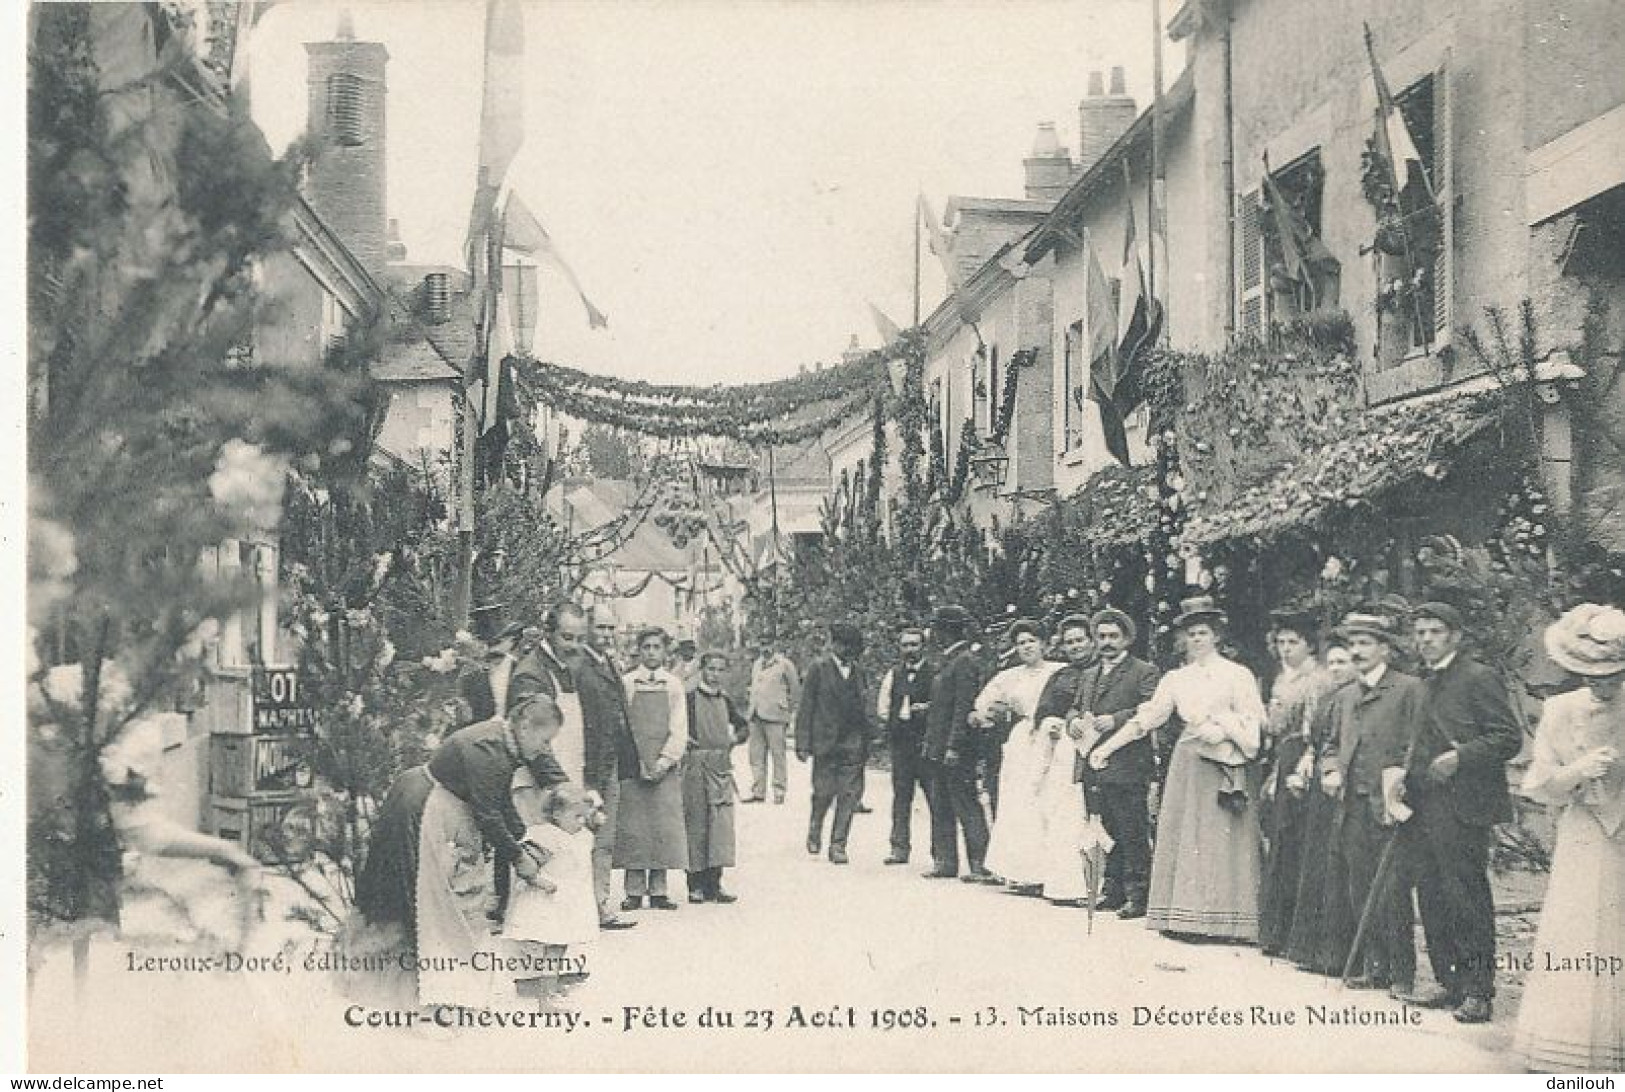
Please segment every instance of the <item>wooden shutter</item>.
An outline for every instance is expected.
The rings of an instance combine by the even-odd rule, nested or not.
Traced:
[[[1063,380],[1061,386],[1063,408],[1062,453],[1070,451],[1079,440],[1081,411],[1077,401],[1079,394],[1077,389],[1082,380],[1080,362],[1083,338],[1081,320],[1070,325],[1065,331],[1064,348]]]
[[[1238,214],[1238,222],[1240,237],[1238,250],[1240,291],[1238,295],[1238,332],[1244,336],[1263,337],[1266,325],[1266,278],[1264,274],[1264,251],[1259,191],[1254,189],[1243,196]]]
[[[1447,49],[1444,60],[1433,75],[1433,121],[1434,167],[1432,180],[1440,210],[1440,244],[1436,254],[1433,273],[1434,345],[1438,347],[1449,344],[1453,317],[1454,185],[1452,103],[1450,80],[1450,55]]]
[[[999,426],[999,416],[1002,405],[1000,362],[999,350],[997,346],[988,346],[988,373],[987,422],[985,434],[991,436]]]

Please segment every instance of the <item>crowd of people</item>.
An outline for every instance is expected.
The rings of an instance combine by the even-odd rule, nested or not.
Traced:
[[[1498,958],[1488,864],[1494,826],[1513,817],[1505,767],[1523,748],[1523,733],[1506,682],[1463,648],[1463,618],[1445,602],[1354,611],[1324,635],[1304,616],[1274,615],[1269,686],[1222,650],[1227,618],[1208,597],[1187,599],[1174,623],[1183,663],[1165,673],[1132,653],[1138,637],[1132,618],[1115,608],[1066,618],[1051,633],[1030,620],[1006,626],[1004,658],[992,667],[966,610],[948,604],[896,634],[897,658],[872,689],[861,665],[865,635],[846,621],[828,624],[826,650],[801,674],[772,632],[757,635],[743,711],[728,691],[728,654],[676,648],[659,629],[638,633],[633,664],[619,662],[614,615],[562,603],[538,632],[510,625],[462,685],[475,719],[399,780],[380,809],[357,898],[363,920],[419,954],[414,994],[421,1004],[488,1005],[509,983],[467,956],[503,944],[530,957],[506,963],[518,993],[548,999],[578,981],[597,931],[631,928],[636,910],[677,910],[668,873],[685,871],[688,903],[733,903],[723,875],[735,865],[735,804],[786,801],[786,750],[812,763],[806,851],[846,866],[872,747],[885,745],[893,791],[886,866],[910,863],[917,794],[930,812],[928,880],[958,880],[1133,921],[1183,941],[1254,944],[1305,969],[1479,1024],[1491,1018]],[[1614,977],[1562,977],[1565,957],[1623,955],[1625,772],[1625,612],[1588,605],[1566,615],[1545,635],[1550,656],[1584,685],[1547,703],[1524,786],[1528,795],[1562,808],[1554,871],[1519,1031],[1519,1046],[1535,1066],[1619,1067],[1625,1047],[1625,992]],[[1434,984],[1419,990],[1413,925],[1419,913]],[[742,798],[734,785],[732,750],[748,743],[753,784]]]

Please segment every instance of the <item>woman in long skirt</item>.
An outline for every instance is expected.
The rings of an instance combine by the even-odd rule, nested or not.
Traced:
[[[1558,825],[1552,869],[1519,1015],[1515,1047],[1533,1071],[1619,1071],[1625,1068],[1625,957],[1625,693],[1625,611],[1585,603],[1548,628],[1545,645],[1554,662],[1585,679],[1585,687],[1547,700],[1536,738],[1534,756],[1523,785],[1524,794],[1563,811]]]
[[[538,860],[520,845],[525,827],[514,806],[512,791],[515,771],[528,764],[548,784],[556,783],[546,748],[562,721],[556,705],[544,695],[535,695],[508,715],[469,725],[448,737],[425,765],[404,772],[387,796],[370,839],[367,862],[357,882],[357,907],[363,920],[362,936],[386,929],[417,969],[414,996],[421,1005],[451,1004],[480,1009],[504,997],[506,983],[493,976],[486,962],[477,970],[474,954],[493,949],[490,914],[495,905],[495,886],[488,850],[507,860],[526,883],[538,874]]]
[[[1043,631],[1036,623],[1022,619],[1010,627],[1017,663],[993,676],[978,696],[971,717],[972,723],[987,725],[1004,716],[1015,721],[1003,748],[998,791],[999,806],[991,832],[986,865],[993,873],[1005,879],[1018,893],[1037,894],[1046,868],[1046,820],[1041,794],[1049,767],[1059,754],[1070,770],[1073,750],[1058,748],[1049,731],[1041,730],[1033,716],[1046,683],[1062,665],[1044,659]]]
[[[1341,811],[1338,798],[1322,786],[1323,756],[1336,753],[1337,744],[1331,712],[1336,691],[1354,682],[1357,676],[1349,651],[1341,637],[1330,638],[1324,650],[1325,673],[1332,689],[1320,697],[1311,713],[1307,766],[1298,767],[1307,777],[1302,824],[1300,863],[1293,918],[1285,955],[1302,969],[1322,975],[1341,974],[1355,928],[1355,915],[1350,908],[1345,867],[1341,855],[1338,827]]]
[[[1292,930],[1301,870],[1305,819],[1310,801],[1307,795],[1308,770],[1313,757],[1309,749],[1310,718],[1317,699],[1327,684],[1312,651],[1313,628],[1307,616],[1277,615],[1272,643],[1281,668],[1272,686],[1265,729],[1264,797],[1261,806],[1261,824],[1265,834],[1266,850],[1260,897],[1260,946],[1268,956],[1284,953]]]
[[[1114,751],[1162,726],[1177,712],[1185,727],[1174,747],[1162,798],[1148,897],[1147,927],[1172,935],[1254,942],[1258,935],[1258,892],[1262,846],[1254,802],[1238,789],[1238,771],[1257,755],[1266,712],[1254,677],[1248,669],[1218,654],[1219,629],[1227,619],[1208,597],[1186,599],[1175,623],[1182,633],[1189,663],[1163,676],[1155,693],[1118,733],[1090,753],[1090,766],[1104,769]]]

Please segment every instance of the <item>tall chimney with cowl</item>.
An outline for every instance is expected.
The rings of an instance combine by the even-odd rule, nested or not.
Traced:
[[[1093,167],[1110,147],[1133,125],[1137,115],[1136,102],[1125,90],[1124,68],[1116,66],[1111,69],[1111,81],[1108,93],[1101,71],[1094,71],[1089,74],[1088,95],[1081,101],[1079,109],[1080,145],[1079,173]]]
[[[1039,123],[1031,155],[1023,161],[1025,176],[1025,196],[1032,200],[1057,200],[1068,188],[1073,166],[1068,150],[1059,143],[1055,124],[1051,122]]]
[[[389,54],[382,43],[356,41],[352,19],[347,11],[342,13],[334,41],[306,43],[308,95],[307,133],[315,145],[304,196],[369,272],[380,276],[387,261],[386,154],[386,93],[385,72]]]

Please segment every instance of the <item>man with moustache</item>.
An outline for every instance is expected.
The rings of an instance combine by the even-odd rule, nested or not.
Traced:
[[[1121,748],[1104,768],[1093,771],[1086,762],[1090,750],[1115,734],[1154,693],[1161,674],[1154,666],[1129,654],[1136,632],[1132,620],[1124,612],[1107,606],[1089,619],[1077,614],[1061,622],[1062,647],[1071,662],[1051,679],[1041,700],[1037,718],[1058,717],[1066,721],[1068,733],[1079,749],[1073,779],[1081,784],[1090,815],[1098,815],[1113,844],[1106,861],[1103,888],[1096,909],[1117,912],[1122,919],[1139,919],[1146,915],[1151,855],[1148,793],[1156,768],[1151,737],[1146,736]]]
[[[959,839],[962,831],[968,867],[964,882],[994,885],[1000,881],[984,867],[989,840],[988,822],[976,787],[977,738],[968,720],[986,677],[982,665],[969,646],[970,615],[958,605],[943,605],[934,612],[930,629],[931,639],[941,647],[940,665],[931,685],[925,740],[922,753],[930,789],[927,796],[931,812],[933,869],[923,875],[932,879],[953,878],[959,874]]]
[[[899,661],[881,680],[877,702],[877,717],[885,727],[889,744],[893,792],[890,852],[883,863],[891,866],[907,864],[911,853],[912,807],[917,787],[929,797],[930,789],[925,780],[922,752],[935,668],[926,657],[924,628],[909,626],[899,633]]]
[[[637,922],[616,915],[612,895],[612,862],[620,795],[620,769],[637,767],[623,677],[611,657],[616,647],[617,621],[610,607],[598,603],[589,611],[590,630],[566,661],[578,686],[585,742],[585,785],[601,794],[605,820],[595,834],[592,855],[593,878],[601,928],[610,930],[632,928]]]
[[[1398,995],[1411,992],[1416,971],[1410,899],[1391,860],[1386,876],[1377,875],[1384,850],[1396,835],[1395,824],[1403,816],[1394,812],[1389,770],[1401,766],[1423,704],[1421,682],[1389,665],[1400,639],[1395,622],[1386,615],[1356,611],[1347,615],[1336,633],[1347,642],[1359,680],[1333,695],[1333,746],[1327,747],[1321,780],[1326,791],[1341,796],[1341,846],[1347,871],[1349,904],[1356,915],[1372,905],[1364,946],[1362,969],[1349,985],[1359,989],[1392,988]]]
[[[1406,998],[1425,1007],[1454,1007],[1454,1018],[1464,1024],[1490,1021],[1494,991],[1495,935],[1494,906],[1487,872],[1493,825],[1513,819],[1504,766],[1521,751],[1522,735],[1506,684],[1492,669],[1462,653],[1463,618],[1452,605],[1430,601],[1412,611],[1413,637],[1425,667],[1420,719],[1402,779],[1403,799],[1415,813],[1406,825],[1401,845],[1407,881],[1415,886],[1429,957],[1439,989]]]

